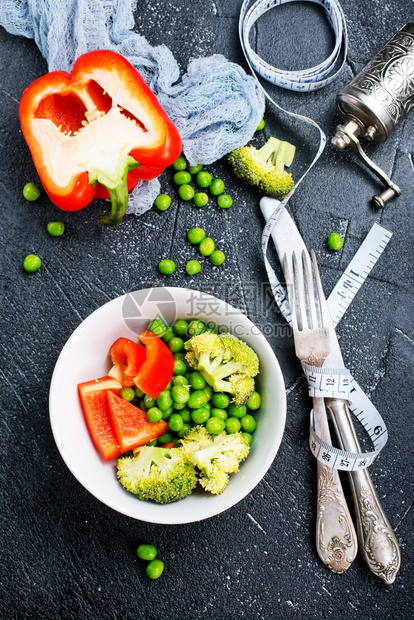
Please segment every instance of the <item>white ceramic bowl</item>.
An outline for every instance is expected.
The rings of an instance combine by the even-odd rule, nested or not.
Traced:
[[[93,495],[111,508],[132,518],[159,524],[180,524],[199,521],[221,513],[241,500],[258,484],[274,460],[283,436],[286,414],[286,398],[284,382],[278,362],[267,340],[248,318],[239,311],[225,302],[205,293],[189,289],[175,288],[154,288],[134,292],[112,300],[95,311],[77,328],[65,345],[57,361],[50,386],[50,421],[55,441],[64,461],[77,480]],[[110,367],[108,353],[110,345],[120,336],[135,338],[147,325],[157,315],[170,324],[179,318],[198,318],[215,323],[219,328],[233,333],[244,340],[256,351],[260,361],[260,374],[255,381],[262,398],[262,406],[256,414],[257,427],[249,456],[241,465],[239,472],[230,476],[230,481],[223,494],[215,496],[198,489],[182,500],[169,504],[162,505],[138,500],[134,495],[124,490],[116,478],[116,461],[105,462],[91,442],[78,398],[77,384],[106,375]]]

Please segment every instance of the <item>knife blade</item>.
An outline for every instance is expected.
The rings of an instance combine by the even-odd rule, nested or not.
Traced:
[[[382,507],[367,469],[348,472],[354,505],[360,551],[369,569],[386,583],[390,584],[394,582],[401,563],[401,554],[397,539]],[[295,223],[282,203],[269,197],[263,197],[260,205],[266,220],[272,212],[274,225],[271,233],[281,265],[283,265],[283,256],[291,254],[292,249],[299,253],[305,250],[306,260],[311,264],[310,257]],[[352,421],[347,401],[339,398],[327,398],[325,401],[327,410],[330,414],[340,447],[347,452],[360,453],[361,449]],[[329,317],[330,352],[324,363],[323,368],[344,369],[344,365],[342,355],[331,317]]]

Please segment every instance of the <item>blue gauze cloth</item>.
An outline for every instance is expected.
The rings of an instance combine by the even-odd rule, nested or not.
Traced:
[[[165,45],[153,46],[142,36],[133,31],[137,0],[0,0],[0,24],[10,33],[34,39],[42,54],[47,61],[49,71],[58,70],[71,71],[74,61],[83,53],[96,49],[111,49],[123,55],[139,72],[156,95],[160,103],[179,131],[183,144],[183,150],[190,164],[211,164],[237,147],[245,144],[250,140],[263,116],[265,103],[263,92],[255,79],[247,75],[239,65],[229,62],[222,54],[191,60],[186,73],[180,81],[179,67],[172,53]],[[160,184],[157,178],[151,181],[141,181],[131,193],[129,202],[128,213],[141,214],[150,208],[160,191]]]

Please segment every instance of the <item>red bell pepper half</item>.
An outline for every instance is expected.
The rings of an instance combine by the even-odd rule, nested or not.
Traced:
[[[108,374],[116,379],[121,383],[123,387],[130,386],[134,386],[134,378],[138,373],[146,358],[146,348],[131,340],[120,336],[111,346],[109,352],[113,365]]]
[[[123,452],[133,449],[146,444],[154,440],[168,429],[168,422],[163,420],[153,423],[149,422],[144,411],[123,399],[110,389],[106,393],[112,426],[117,440]]]
[[[100,223],[111,227],[121,221],[128,204],[128,193],[140,179],[148,180],[159,176],[181,153],[181,141],[177,130],[160,105],[157,99],[135,68],[122,56],[110,50],[96,50],[84,54],[77,59],[70,74],[57,70],[38,78],[23,94],[19,109],[21,127],[43,185],[52,202],[62,210],[71,211],[81,210],[95,198],[111,197],[111,213],[102,217]]]
[[[110,377],[104,377],[79,384],[78,389],[80,400],[86,423],[90,436],[96,448],[101,454],[106,461],[116,458],[122,454],[122,450],[119,445],[114,432],[111,421],[107,397],[107,391],[111,389],[116,390],[122,387],[118,381]]]
[[[139,335],[139,339],[143,342],[146,348],[146,359],[140,370],[134,379],[135,385],[146,394],[156,399],[160,392],[165,389],[172,377],[174,368],[174,358],[172,353],[162,340],[150,331],[146,330]]]

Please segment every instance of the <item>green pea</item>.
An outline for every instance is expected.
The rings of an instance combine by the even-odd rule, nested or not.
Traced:
[[[147,407],[146,406],[143,397],[139,402],[139,408],[145,412],[147,411]]]
[[[59,221],[52,221],[54,222],[49,222],[47,226],[47,230],[50,235],[55,237],[62,236],[64,232],[65,228],[65,224],[63,222]]]
[[[181,409],[180,414],[182,418],[184,423],[188,423],[191,422],[192,419],[190,410],[185,406],[185,408],[183,409]]]
[[[162,412],[162,419],[164,420],[168,420],[168,419],[173,413],[173,406],[170,407]]]
[[[211,409],[211,416],[213,417],[217,417],[225,421],[228,417],[226,410],[214,407],[214,408]]]
[[[191,413],[191,417],[194,423],[198,425],[203,424],[208,420],[210,416],[210,412],[207,408],[203,407],[196,409],[194,409]]]
[[[164,341],[167,345],[170,339],[171,340],[175,335],[173,330],[172,327],[168,327],[162,337],[163,343]]]
[[[241,427],[242,428],[244,432],[253,433],[255,430],[257,425],[255,420],[252,415],[248,414],[246,414],[240,419]]]
[[[156,399],[154,399],[150,396],[145,394],[143,399],[146,407],[148,409],[152,407],[156,406]]]
[[[179,337],[175,337],[168,341],[168,346],[170,349],[172,353],[177,353],[183,349],[184,348],[184,344],[183,340]]]
[[[229,416],[233,416],[237,418],[242,418],[246,413],[246,406],[244,405],[238,406],[233,403],[231,403],[228,408],[228,410]]]
[[[241,427],[241,423],[239,419],[235,417],[229,417],[225,422],[225,428],[227,433],[230,434],[240,431]]]
[[[205,188],[209,187],[213,179],[212,175],[209,173],[205,171],[201,171],[197,173],[196,177],[196,181],[200,188]]]
[[[199,244],[205,237],[205,231],[201,228],[193,228],[188,231],[187,235],[187,239],[193,244]]]
[[[145,544],[141,544],[137,549],[137,554],[138,558],[143,559],[141,560],[151,561],[155,559],[157,555],[157,551],[155,547],[153,545]]]
[[[188,184],[181,184],[178,189],[178,193],[181,199],[187,201],[191,200],[194,196],[194,189]]]
[[[256,410],[260,408],[261,404],[261,398],[260,394],[256,391],[253,391],[246,403],[246,407],[251,410]]]
[[[169,195],[165,194],[161,194],[155,199],[155,203],[156,208],[160,211],[164,211],[168,209],[171,203],[171,198]]]
[[[265,125],[265,123],[264,119],[262,119],[259,124],[256,130],[256,131],[260,131],[264,129]]]
[[[221,409],[225,409],[229,406],[230,402],[230,396],[227,394],[219,392],[214,392],[212,395],[211,399],[213,406]]]
[[[143,398],[144,394],[144,392],[138,388],[135,388],[135,394],[137,398]]]
[[[343,239],[339,233],[333,232],[328,236],[327,243],[328,248],[332,250],[337,251],[341,249],[343,245]]]
[[[210,185],[209,188],[210,192],[215,196],[217,196],[223,193],[224,189],[224,184],[223,180],[219,179],[215,179]]]
[[[159,408],[155,407],[150,407],[146,413],[147,420],[152,423],[156,423],[162,419],[163,413]]]
[[[202,375],[198,372],[192,372],[190,378],[190,383],[191,387],[195,390],[201,390],[205,387],[206,383],[206,382]]]
[[[210,410],[211,410],[212,406],[211,408],[211,403],[212,402],[208,401],[202,406]]]
[[[175,173],[173,179],[174,183],[180,186],[181,185],[188,184],[191,180],[191,176],[188,171],[182,170]]]
[[[163,259],[159,264],[159,272],[165,275],[171,275],[175,270],[175,266],[176,268],[174,261],[169,259]]]
[[[250,446],[252,445],[252,441],[253,439],[251,434],[247,432],[242,432],[241,435],[248,440]]]
[[[185,422],[183,425],[182,429],[179,431],[178,432],[178,436],[181,438],[183,438],[191,428],[191,424]]]
[[[34,201],[38,199],[40,195],[40,191],[38,187],[32,182],[29,182],[24,186],[23,191],[23,195],[27,201]]]
[[[213,387],[208,384],[206,384],[202,390],[206,395],[208,400],[210,400],[212,396],[213,392]]]
[[[172,442],[173,436],[171,432],[169,430],[158,436],[158,442],[160,445]]]
[[[191,175],[192,173],[192,175],[196,174],[202,170],[203,166],[202,164],[197,164],[199,165],[191,166],[189,165],[187,168]]]
[[[176,375],[183,375],[185,374],[187,370],[187,366],[185,362],[184,361],[179,359],[175,359],[174,362],[174,367],[173,374]]]
[[[179,404],[184,404],[188,401],[190,396],[189,394],[189,390],[185,387],[181,385],[174,385],[171,391],[171,394],[173,401]]]
[[[165,391],[161,391],[156,400],[156,403],[161,411],[165,411],[171,407],[172,407],[173,401],[171,396],[171,392],[164,390]]]
[[[201,241],[199,245],[199,249],[200,253],[204,256],[208,256],[212,254],[215,250],[215,246],[214,242],[212,238],[206,237]]]
[[[191,261],[187,262],[185,270],[188,275],[195,275],[200,272],[201,268],[199,261],[195,260],[189,260]]]
[[[210,417],[207,421],[205,425],[207,432],[214,435],[216,434],[220,434],[225,428],[225,421],[217,417]]]
[[[192,409],[196,409],[201,407],[207,403],[208,398],[206,394],[201,390],[196,390],[191,393],[189,398],[187,402],[187,406]]]
[[[154,440],[152,441],[147,444],[149,447],[153,447],[157,446],[157,440]]]
[[[188,322],[187,321],[183,319],[178,319],[173,325],[173,330],[178,336],[182,337],[186,335],[187,333],[188,326]]]
[[[178,171],[187,169],[187,161],[184,155],[182,153],[173,163],[172,165],[174,169]]]
[[[135,398],[135,390],[131,387],[126,387],[120,390],[120,397],[127,401],[130,402]]]
[[[194,320],[190,322],[188,329],[188,334],[190,337],[194,336],[199,335],[205,331],[205,324],[203,321],[199,320]]]
[[[173,354],[174,359],[178,359],[184,361],[185,361],[186,356],[186,352],[184,351],[179,351]]]
[[[218,197],[217,203],[220,208],[222,208],[226,209],[231,207],[233,203],[233,200],[230,195],[226,194],[223,194]]]
[[[148,327],[149,332],[150,331],[160,338],[166,333],[167,329],[167,328],[164,324],[160,319],[155,319],[153,320],[152,320]]]
[[[175,387],[175,385],[179,385],[183,386],[185,385],[189,385],[189,381],[188,380],[185,376],[182,375],[178,375],[173,377],[172,383]]]
[[[208,202],[209,198],[207,194],[203,192],[196,192],[193,198],[194,205],[197,207],[204,207]]]
[[[169,391],[171,390],[172,386],[172,381],[170,380],[166,387],[165,386],[164,390]]]
[[[177,413],[173,413],[169,418],[168,422],[170,430],[174,432],[179,432],[182,428],[184,423],[181,415]]]
[[[215,250],[210,254],[209,259],[212,264],[216,266],[220,265],[224,262],[225,258],[225,254],[221,251],[219,250]]]
[[[181,414],[181,410],[185,408],[186,404],[184,403],[180,404],[175,401],[173,401],[173,409],[176,411],[180,411]]]
[[[181,441],[178,437],[174,437],[172,441],[175,447],[180,447],[181,445]]]
[[[36,255],[30,254],[24,259],[23,266],[24,270],[31,273],[35,273],[36,272],[40,269],[41,265],[41,259]]]

